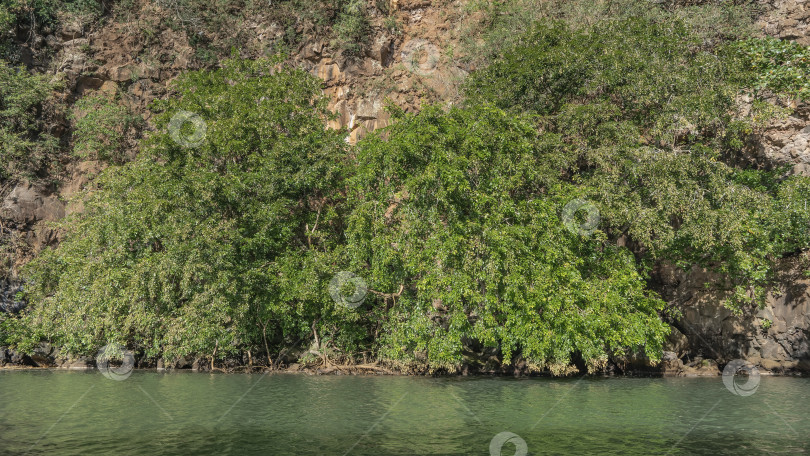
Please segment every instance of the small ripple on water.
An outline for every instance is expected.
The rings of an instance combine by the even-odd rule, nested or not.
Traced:
[[[144,454],[233,454],[314,455],[335,454],[368,455],[451,455],[488,454],[490,440],[501,431],[513,432],[526,442],[530,454],[797,454],[810,447],[806,406],[810,393],[810,380],[797,378],[763,378],[758,391],[750,397],[735,396],[726,390],[720,379],[491,379],[444,379],[397,377],[314,377],[294,375],[220,375],[137,372],[125,381],[115,382],[91,373],[29,371],[25,372],[0,372],[0,454]]]

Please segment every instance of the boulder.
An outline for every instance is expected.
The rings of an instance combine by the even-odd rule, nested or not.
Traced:
[[[76,83],[76,89],[77,93],[82,94],[89,90],[96,90],[102,87],[104,81],[98,78],[90,76],[80,76]]]
[[[656,271],[656,279],[661,285],[659,292],[672,306],[680,311],[681,317],[675,322],[664,348],[680,360],[713,360],[722,364],[734,359],[741,359],[750,362],[765,372],[787,373],[810,370],[810,279],[803,276],[806,253],[782,260],[777,269],[776,285],[767,295],[761,308],[746,309],[738,316],[721,304],[728,296],[721,291],[704,287],[705,283],[722,283],[723,278],[698,267],[682,273],[661,264]],[[682,376],[714,375],[714,367],[700,365],[692,362],[682,367]],[[664,364],[662,373],[670,375],[679,368],[677,361],[673,359]]]
[[[62,24],[60,32],[61,37],[63,41],[67,41],[76,39],[81,37],[84,33],[83,29],[80,23],[76,21],[70,21]]]
[[[16,350],[9,349],[7,352],[7,357],[8,363],[15,365],[24,366],[34,366],[36,365],[30,357]]]
[[[16,313],[25,308],[25,301],[19,300],[17,298],[18,293],[22,292],[23,288],[22,284],[9,281],[0,281],[0,312]]]
[[[28,182],[22,182],[14,188],[10,194],[5,198],[0,206],[0,217],[8,219],[20,224],[32,224],[38,221],[56,221],[65,216],[65,205],[55,196],[50,194]]]
[[[41,342],[34,350],[30,357],[34,364],[39,367],[46,367],[54,365],[55,349],[49,343],[45,342]]]
[[[376,40],[367,47],[366,52],[367,56],[379,62],[384,67],[388,66],[392,60],[394,49],[394,44],[392,38],[385,36],[379,36]]]
[[[696,358],[695,360],[684,366],[679,376],[694,377],[712,377],[722,375],[717,364],[714,360]]]

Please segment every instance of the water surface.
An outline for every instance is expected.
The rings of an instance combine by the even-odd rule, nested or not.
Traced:
[[[695,379],[593,378],[556,379],[448,378],[215,374],[135,372],[124,381],[109,380],[97,372],[31,371],[0,371],[0,454],[121,455],[190,454],[244,455],[489,455],[494,436],[509,431],[524,441],[529,454],[804,454],[810,446],[810,379],[762,377],[757,391],[749,396],[737,396],[727,389],[720,378]],[[515,455],[516,447],[511,442],[502,446],[502,455]]]

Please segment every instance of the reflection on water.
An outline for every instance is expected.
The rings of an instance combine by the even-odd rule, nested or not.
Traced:
[[[795,454],[810,449],[810,424],[807,419],[810,383],[807,379],[763,377],[756,393],[746,397],[732,394],[719,378],[697,379],[574,378],[568,379],[433,378],[278,375],[237,375],[137,372],[124,381],[110,381],[97,372],[0,371],[0,454],[103,454],[150,455],[158,454],[367,455],[489,455],[494,436],[507,432],[501,454],[512,456],[522,440],[529,454]]]

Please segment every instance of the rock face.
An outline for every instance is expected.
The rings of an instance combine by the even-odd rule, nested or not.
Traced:
[[[58,234],[55,229],[49,226],[49,222],[57,221],[65,216],[65,205],[56,194],[44,188],[38,187],[28,182],[22,182],[15,186],[0,202],[0,242],[7,244],[13,257],[2,266],[10,266],[10,271],[0,270],[6,277],[0,275],[0,295],[9,291],[9,286],[13,287],[9,281],[16,279],[16,270],[46,246],[56,244],[58,240]],[[10,295],[6,295],[1,300],[5,306],[18,306],[10,301]],[[8,254],[9,250],[3,252]]]
[[[66,357],[61,355],[59,350],[54,348],[49,344],[44,342],[39,344],[30,355],[22,353],[16,350],[5,347],[0,347],[0,367],[7,366],[46,367],[73,370],[86,370],[95,368],[95,360],[89,357],[84,356],[76,357]]]
[[[65,216],[65,206],[55,195],[46,193],[43,189],[37,188],[30,183],[24,182],[18,185],[4,198],[0,207],[0,216],[22,225],[30,225],[40,221],[56,221]]]
[[[23,285],[9,280],[0,281],[0,313],[4,312],[7,313],[17,313],[25,307],[25,302],[17,299],[17,294],[23,291]]]
[[[396,32],[389,30],[383,25],[385,17],[372,9],[371,21],[374,32],[363,55],[356,57],[344,56],[324,42],[308,41],[300,46],[296,60],[316,76],[325,81],[325,93],[330,99],[329,108],[338,114],[338,118],[328,125],[332,128],[344,128],[348,130],[347,142],[353,143],[372,131],[389,125],[390,117],[383,109],[386,99],[408,112],[418,110],[422,103],[439,101],[454,102],[458,96],[459,87],[467,73],[458,60],[448,56],[441,50],[459,45],[463,28],[462,13],[459,8],[428,1],[403,0],[390,3],[391,16],[402,28]]]
[[[760,18],[758,25],[766,34],[783,39],[793,40],[803,45],[810,45],[810,9],[810,5],[804,0],[761,0],[758,2],[766,12]]]
[[[742,316],[735,315],[720,303],[726,296],[716,292],[707,291],[702,284],[719,280],[715,275],[697,267],[685,273],[666,266],[660,268],[657,275],[664,285],[662,295],[682,312],[682,317],[673,323],[674,328],[668,342],[668,352],[662,364],[663,373],[670,375],[690,375],[690,367],[703,367],[706,363],[698,365],[695,361],[714,360],[721,365],[735,359],[747,360],[762,370],[777,373],[787,373],[793,371],[810,372],[810,278],[804,277],[803,272],[810,257],[806,253],[786,260],[778,272],[778,286],[767,295],[765,307],[744,312]],[[701,375],[698,371],[691,374]]]
[[[735,315],[721,304],[727,295],[704,288],[705,283],[719,283],[724,278],[697,267],[685,273],[667,264],[660,264],[653,278],[660,286],[659,293],[683,315],[675,321],[660,368],[665,375],[718,375],[718,368],[735,359],[747,360],[762,371],[775,373],[810,372],[810,279],[803,274],[810,256],[805,252],[782,261],[774,289],[767,295],[764,307],[745,311],[742,316]],[[810,176],[810,104],[784,106],[792,111],[788,116],[774,121],[754,139],[754,150],[750,158],[757,166],[772,169],[786,164],[792,169],[789,173]],[[810,45],[810,3],[803,0],[765,0],[759,2],[764,11],[757,24],[762,34],[795,41],[803,45]]]
[[[795,108],[793,113],[786,118],[775,121],[765,130],[757,141],[757,159],[767,166],[790,165],[793,173],[801,175],[810,176],[810,105],[802,104]]]

